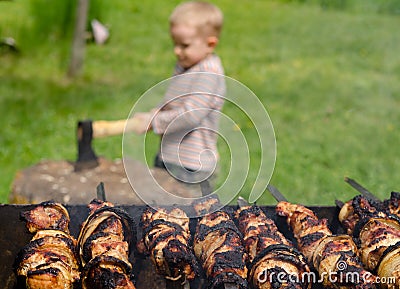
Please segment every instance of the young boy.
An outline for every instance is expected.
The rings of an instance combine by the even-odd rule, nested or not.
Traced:
[[[174,76],[164,97],[162,105],[147,113],[136,113],[132,120],[135,124],[133,130],[137,133],[143,133],[152,130],[161,136],[161,142],[160,151],[156,157],[155,166],[165,168],[177,179],[187,183],[200,183],[208,179],[213,173],[216,167],[218,158],[217,143],[217,135],[219,115],[223,105],[225,90],[224,71],[220,59],[214,52],[218,43],[223,21],[223,15],[219,8],[207,2],[193,1],[182,3],[174,9],[170,17],[170,32],[174,45],[174,52],[177,58]]]

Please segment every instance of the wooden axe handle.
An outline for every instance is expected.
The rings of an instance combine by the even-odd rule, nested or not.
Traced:
[[[123,120],[107,121],[103,120],[93,121],[92,125],[93,131],[93,138],[99,138],[118,135],[123,134],[125,130],[125,132],[133,132],[136,121],[132,118],[125,120],[124,118]]]

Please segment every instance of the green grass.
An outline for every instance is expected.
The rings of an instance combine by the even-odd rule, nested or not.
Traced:
[[[400,120],[400,56],[398,52],[400,37],[396,30],[400,23],[400,17],[372,7],[371,1],[356,1],[346,9],[322,9],[318,1],[308,1],[316,4],[285,1],[245,1],[234,5],[228,0],[213,1],[225,12],[225,25],[218,52],[224,63],[226,74],[248,86],[260,99],[268,110],[274,126],[277,142],[277,160],[272,182],[293,201],[309,204],[333,205],[335,198],[348,199],[356,193],[343,182],[344,175],[353,177],[383,198],[391,191],[400,189],[397,179],[400,163],[398,152],[400,136],[397,128]],[[0,1],[0,37],[13,36],[21,46],[21,55],[0,54],[0,120],[2,127],[0,138],[0,202],[6,202],[12,181],[17,171],[35,164],[43,159],[76,159],[75,128],[77,120],[88,118],[113,120],[127,117],[136,99],[148,89],[171,74],[174,62],[168,31],[168,14],[179,1],[143,1],[139,3],[120,0],[111,5],[104,1],[101,21],[110,26],[112,37],[105,46],[88,45],[83,74],[74,80],[66,78],[69,53],[68,38],[35,40],[34,34],[28,37],[27,31],[35,29],[28,1],[17,0],[13,1]],[[121,136],[95,140],[95,149],[101,155],[111,158],[121,158]],[[259,153],[255,150],[249,179],[241,194],[246,196],[254,179]],[[240,126],[252,144],[254,132],[246,119],[239,116]],[[274,204],[272,198],[264,194],[259,203]],[[235,112],[228,104],[224,109],[227,114]],[[226,155],[222,154],[222,168],[226,167]]]

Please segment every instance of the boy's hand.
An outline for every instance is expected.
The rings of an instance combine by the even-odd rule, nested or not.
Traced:
[[[134,114],[133,118],[134,122],[134,126],[132,128],[135,133],[139,134],[143,134],[147,132],[147,131],[151,129],[151,121],[153,117],[153,113],[152,112],[148,112],[144,113],[145,112],[140,112],[135,114]]]

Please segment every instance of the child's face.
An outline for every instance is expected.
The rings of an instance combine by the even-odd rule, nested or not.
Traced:
[[[178,60],[178,64],[185,68],[189,68],[202,60],[212,53],[215,47],[217,39],[212,39],[200,34],[197,29],[192,25],[176,24],[172,25],[170,30],[172,39],[174,43],[174,52]]]

